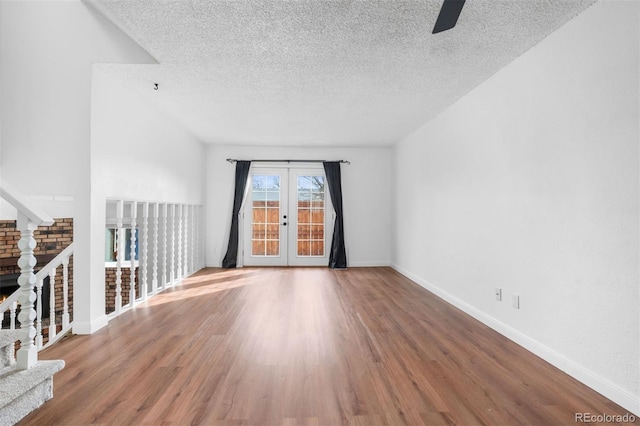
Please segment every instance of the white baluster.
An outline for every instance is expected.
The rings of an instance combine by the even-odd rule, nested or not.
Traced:
[[[136,232],[137,202],[132,200],[131,205],[131,227],[130,250],[130,289],[129,306],[132,307],[135,305],[136,295],[135,287],[136,281],[136,269],[135,265],[136,237]]]
[[[155,202],[153,212],[153,244],[152,275],[152,293],[156,295],[158,288],[158,243],[159,221],[159,204]]]
[[[39,350],[43,347],[42,324],[42,292],[43,280],[38,280],[36,283],[36,337],[35,342],[36,346]]]
[[[18,306],[17,302],[13,302],[10,309],[10,324],[9,329],[11,330],[15,330],[16,324],[16,320],[17,306]]]
[[[196,269],[200,269],[202,267],[202,263],[200,261],[200,241],[201,243],[200,234],[201,234],[200,229],[201,225],[202,225],[200,221],[200,206],[196,206],[196,239],[195,237],[196,243]]]
[[[193,207],[194,215],[193,213],[194,221],[194,225],[193,227],[194,231],[193,242],[194,246],[193,255],[194,273],[199,270],[199,208],[196,204]]]
[[[198,235],[198,252],[200,253],[198,257],[199,267],[203,269],[205,264],[204,255],[205,252],[204,247],[204,241],[203,232],[205,231],[204,224],[204,207],[200,206],[198,208],[198,223],[200,231]]]
[[[163,289],[167,287],[167,279],[168,257],[168,243],[169,239],[168,228],[168,214],[169,210],[167,204],[163,204],[163,223],[162,227],[163,241],[163,250],[162,254],[163,258],[162,265],[162,281],[161,279]]]
[[[194,242],[195,240],[195,206],[189,206],[190,214],[190,254],[189,263],[190,267],[189,268],[191,273],[195,272],[195,262],[194,264],[195,246]]]
[[[182,271],[181,279],[188,275],[187,271],[188,267],[186,260],[187,260],[187,236],[188,234],[187,229],[188,219],[186,205],[182,205],[181,208],[182,225],[181,240],[181,273]]]
[[[196,232],[196,240],[195,238],[196,244],[196,270],[200,270],[202,267],[200,259],[201,259],[201,229],[202,229],[201,225],[201,210],[200,206],[196,206],[196,221],[197,225]]]
[[[170,249],[171,247],[170,254],[170,270],[169,268],[170,276],[170,285],[173,285],[175,277],[175,253],[176,249],[175,244],[176,237],[175,233],[176,223],[176,218],[175,213],[176,211],[174,203],[171,206],[171,240]]]
[[[194,273],[196,271],[195,258],[196,249],[195,248],[195,241],[196,235],[195,231],[196,227],[195,206],[190,206],[191,212],[190,217],[191,215],[191,235],[190,239],[191,243],[190,258],[190,265],[191,273]]]
[[[120,313],[122,308],[122,265],[124,258],[125,236],[125,232],[123,227],[124,203],[122,200],[118,200],[117,202],[116,221],[116,242],[115,240],[116,248],[116,285],[115,308],[116,315]]]
[[[50,342],[55,336],[57,332],[56,328],[55,307],[55,277],[56,271],[55,269],[50,272],[49,276],[50,280],[49,285],[50,283],[50,304],[49,327],[49,334],[48,338]]]
[[[188,226],[189,220],[189,210],[187,205],[183,205],[183,215],[184,219],[183,220],[184,224],[183,241],[183,277],[186,277],[189,273],[188,259],[189,251],[188,249],[189,245],[189,230]]]
[[[187,243],[188,239],[188,231],[187,227],[188,221],[186,205],[182,205],[182,230],[181,239],[182,237],[181,243],[182,247],[181,250],[182,256],[181,261],[182,279],[188,275],[187,255],[188,249]]]
[[[183,229],[182,220],[182,206],[177,204],[176,208],[177,222],[177,258],[176,256],[177,262],[176,277],[177,281],[181,280],[183,275],[182,266],[182,227]]]
[[[33,236],[34,231],[37,229],[37,225],[29,220],[23,213],[18,212],[17,226],[21,233],[21,238],[18,243],[21,254],[18,263],[21,273],[18,279],[20,290],[19,302],[21,306],[21,310],[18,316],[21,326],[22,333],[20,348],[17,355],[17,368],[20,370],[26,370],[36,365],[37,361],[37,348],[34,341],[36,331],[33,323],[36,315],[34,308],[34,303],[36,296],[34,289],[36,279],[33,270],[36,263],[36,259],[33,254],[36,245],[36,241]]]
[[[196,227],[195,206],[190,206],[191,214],[190,213],[191,221],[191,235],[190,240],[191,242],[190,269],[192,273],[196,271],[195,259],[196,249],[195,250]]]
[[[10,322],[9,329],[11,330],[15,330],[16,328],[16,316],[18,303],[14,301],[11,305],[10,310]],[[14,361],[15,346],[15,342],[14,342],[10,351],[11,361]]]
[[[69,312],[68,307],[68,274],[69,256],[62,261],[63,270],[63,305],[62,324],[63,329],[69,326],[70,320]]]
[[[149,207],[149,203],[143,203],[142,208],[142,229],[140,249],[141,249],[140,270],[140,277],[139,284],[142,300],[147,300],[148,296],[148,225]]]

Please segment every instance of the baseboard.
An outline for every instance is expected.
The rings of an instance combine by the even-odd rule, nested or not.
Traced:
[[[387,261],[358,261],[352,262],[354,261],[349,261],[348,263],[348,267],[387,267],[391,264]]]
[[[388,267],[392,265],[387,261],[357,261],[353,262],[348,260],[348,267]],[[220,268],[223,266],[220,264],[214,266],[208,265],[204,267],[211,268]],[[239,262],[237,267],[239,268],[244,267]]]
[[[518,344],[604,396],[634,414],[640,417],[640,397],[635,396],[630,393],[571,360],[558,353],[551,348],[528,336],[478,309],[396,264],[392,263],[390,267],[440,298],[455,306],[484,324]]]
[[[104,327],[108,325],[108,316],[104,315],[90,322],[80,322],[74,321],[72,329],[73,334],[78,334],[85,335],[92,334]]]

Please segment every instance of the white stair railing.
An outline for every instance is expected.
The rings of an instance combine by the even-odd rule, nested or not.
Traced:
[[[18,303],[18,299],[20,295],[20,291],[15,291],[6,299],[0,304],[0,313],[2,320],[4,320],[6,313],[9,312],[9,319],[8,330],[16,330],[16,323]],[[12,347],[11,354],[15,352]]]
[[[28,200],[20,195],[10,186],[3,182],[0,188],[0,197],[4,199],[17,210],[17,227],[21,234],[18,244],[20,251],[20,257],[18,261],[20,272],[18,283],[20,287],[18,291],[19,295],[17,301],[21,307],[18,317],[21,331],[20,348],[17,354],[17,368],[21,370],[29,369],[37,364],[37,348],[35,343],[36,331],[34,324],[36,313],[34,304],[36,297],[34,290],[36,281],[34,270],[36,259],[34,255],[34,250],[36,243],[34,232],[39,225],[48,226],[53,224],[54,220],[36,207]]]
[[[69,305],[69,290],[68,269],[70,260],[73,255],[74,247],[73,242],[60,253],[36,274],[36,279],[38,291],[37,293],[38,297],[36,319],[36,345],[39,350],[49,347],[71,330],[73,324],[70,320]],[[48,332],[48,340],[46,344],[42,344],[44,340],[42,332],[42,311],[41,313],[42,299],[41,291],[45,278],[49,277],[49,285],[50,295],[49,302],[50,308]],[[55,301],[55,279],[59,267],[62,267],[62,288],[63,308],[59,323],[56,316]],[[58,326],[62,327],[58,333]]]

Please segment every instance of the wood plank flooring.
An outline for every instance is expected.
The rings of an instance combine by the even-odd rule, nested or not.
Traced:
[[[500,425],[524,424],[541,425],[574,424],[574,413],[625,415],[625,410],[388,268],[359,268],[339,272],[324,268],[246,268],[234,270],[206,269],[183,281],[182,285],[161,294],[110,322],[108,327],[91,336],[73,336],[41,353],[41,359],[64,359],[67,367],[54,377],[54,398],[22,421],[21,425],[162,425],[368,425],[381,424],[402,425],[477,424]]]

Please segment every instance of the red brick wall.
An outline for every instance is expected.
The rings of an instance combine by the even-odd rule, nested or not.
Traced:
[[[116,267],[107,267],[105,270],[105,289],[106,293],[105,308],[105,313],[108,314],[115,311],[116,283]],[[122,306],[129,304],[130,280],[130,276],[131,272],[129,267],[124,267],[120,269],[122,273],[121,278],[122,281],[121,286]],[[135,278],[136,282],[135,287],[136,293],[136,297],[140,297],[139,288],[138,284],[139,282],[138,274],[139,270],[137,267],[135,274]]]
[[[47,227],[41,226],[34,233],[34,237],[37,243],[34,253],[37,258],[43,255],[57,255],[73,241],[73,218],[57,218],[52,226]],[[16,258],[20,256],[20,251],[17,245],[20,238],[20,232],[16,228],[16,221],[0,220],[0,259]],[[56,270],[55,283],[55,310],[58,317],[62,315],[63,303],[62,266]],[[73,257],[71,257],[69,265],[68,285],[69,305],[69,311],[72,320],[73,312]],[[0,267],[0,275],[19,273],[19,267],[15,264]],[[46,265],[39,261],[35,268],[36,272]]]
[[[55,220],[54,224],[48,227],[40,226],[34,232],[34,237],[37,243],[34,253],[36,258],[40,255],[48,254],[55,255],[59,253],[73,241],[73,218],[61,218]],[[4,220],[0,220],[0,258],[20,257],[20,251],[17,245],[20,238],[20,232],[16,228],[16,221]],[[10,274],[19,272],[18,264],[11,266],[5,266],[0,269],[0,274]],[[37,264],[36,269],[45,265]]]

